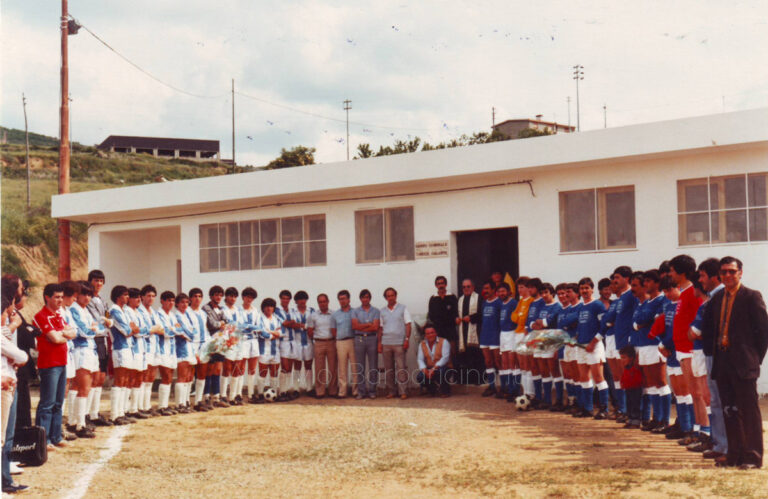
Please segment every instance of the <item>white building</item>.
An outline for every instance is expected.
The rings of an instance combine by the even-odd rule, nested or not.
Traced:
[[[255,287],[261,297],[275,296],[284,288],[332,295],[346,287],[355,298],[361,288],[370,288],[379,307],[383,305],[382,291],[392,285],[415,316],[423,318],[435,275],[445,274],[454,290],[460,278],[485,279],[493,269],[533,276],[555,283],[591,276],[595,281],[623,264],[646,270],[677,254],[688,253],[698,260],[730,254],[745,262],[744,283],[768,296],[768,108],[709,116],[370,159],[54,196],[51,215],[89,223],[89,267],[105,270],[109,286],[120,283],[137,286],[152,282],[161,289],[207,288],[214,284]],[[760,392],[768,392],[768,371],[764,369]]]

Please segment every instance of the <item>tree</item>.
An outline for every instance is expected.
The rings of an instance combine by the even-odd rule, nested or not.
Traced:
[[[314,155],[316,148],[298,145],[289,150],[282,148],[280,156],[269,163],[265,168],[269,170],[274,169],[288,168],[289,167],[310,165],[315,164]]]
[[[373,157],[373,153],[370,147],[370,144],[366,143],[360,143],[357,148],[358,153],[354,159],[361,159]]]
[[[518,134],[518,138],[522,139],[524,138],[528,138],[542,136],[552,135],[554,133],[548,128],[543,129],[545,130],[540,130],[532,128],[528,128],[521,130]]]

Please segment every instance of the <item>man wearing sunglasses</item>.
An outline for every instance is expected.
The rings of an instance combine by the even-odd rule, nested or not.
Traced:
[[[720,278],[725,288],[713,296],[706,309],[702,325],[702,340],[707,351],[711,351],[713,356],[712,377],[717,383],[723,409],[728,445],[727,455],[716,459],[717,466],[738,466],[743,469],[754,469],[762,466],[763,452],[762,420],[758,403],[756,384],[760,374],[760,366],[768,348],[768,317],[765,303],[760,293],[741,285],[742,261],[728,255],[720,260]]]

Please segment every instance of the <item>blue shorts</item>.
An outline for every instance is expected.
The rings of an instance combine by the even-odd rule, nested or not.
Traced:
[[[500,345],[500,331],[492,332],[485,332],[481,331],[479,341],[481,348],[485,347],[494,348],[492,347],[498,348]]]
[[[676,355],[676,351],[674,349],[670,350],[670,355],[667,357],[666,362],[668,367],[681,367],[681,365]]]

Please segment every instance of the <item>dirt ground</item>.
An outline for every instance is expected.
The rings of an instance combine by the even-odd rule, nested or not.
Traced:
[[[520,413],[503,400],[480,398],[478,388],[460,388],[448,399],[416,397],[405,400],[316,400],[303,397],[294,402],[235,407],[204,413],[155,418],[119,429],[97,429],[97,439],[75,442],[50,454],[49,462],[41,468],[27,468],[18,480],[34,488],[23,497],[108,497],[257,497],[261,496],[384,497],[669,497],[768,497],[768,471],[719,470],[708,461],[661,436],[620,428],[615,422],[577,419],[562,414],[539,411]],[[116,431],[125,431],[121,449],[99,469],[86,489],[87,467],[106,455],[109,437],[118,442]],[[768,421],[768,399],[761,404],[765,426]],[[107,410],[108,396],[103,397],[103,410]]]

